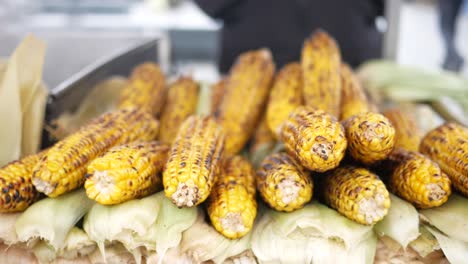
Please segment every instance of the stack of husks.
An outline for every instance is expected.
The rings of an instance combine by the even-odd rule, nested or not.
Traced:
[[[256,224],[271,216],[263,211],[275,210],[282,217],[316,205],[326,211],[331,208],[358,224],[371,227],[386,217],[392,205],[392,193],[419,209],[439,207],[446,203],[454,191],[466,197],[468,193],[468,128],[452,123],[443,124],[423,136],[410,114],[395,108],[380,112],[368,99],[352,69],[342,61],[337,43],[325,32],[317,31],[304,41],[300,62],[293,62],[276,72],[272,56],[267,48],[242,53],[227,76],[209,89],[210,101],[199,101],[203,87],[189,77],[181,77],[169,85],[159,67],[151,63],[142,64],[135,68],[121,94],[117,109],[103,114],[46,150],[10,163],[0,170],[0,212],[19,216],[15,228],[19,240],[35,247],[34,254],[40,256],[37,243],[22,239],[20,223],[23,215],[12,213],[33,210],[36,206],[42,208],[47,201],[58,202],[78,194],[79,200],[74,206],[87,206],[67,223],[95,241],[105,256],[103,248],[121,240],[118,236],[98,238],[90,233],[99,210],[109,210],[103,215],[118,217],[113,210],[120,207],[121,217],[134,213],[129,205],[157,197],[159,205],[145,205],[151,223],[163,216],[168,228],[177,220],[164,218],[164,207],[192,213],[190,223],[179,231],[178,240],[183,242],[194,231],[188,227],[200,222],[199,228],[210,228],[207,223],[230,241],[239,241],[250,236]],[[169,248],[161,249],[157,243],[154,249],[160,263],[179,263],[170,259]],[[263,262],[258,249],[253,248],[253,255],[240,254],[237,258]],[[135,247],[124,245],[128,252],[145,244],[135,240]],[[54,215],[65,214],[74,208],[59,210]],[[48,241],[56,251],[63,248]],[[150,254],[144,253],[145,261],[150,262]],[[160,236],[156,231],[146,236]],[[209,220],[203,219],[205,209]],[[147,232],[132,230],[139,235]],[[84,224],[79,221],[85,215]],[[234,252],[221,261],[233,256]]]

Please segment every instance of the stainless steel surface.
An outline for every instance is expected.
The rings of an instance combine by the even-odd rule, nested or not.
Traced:
[[[133,68],[140,63],[147,61],[159,62],[158,48],[159,39],[152,39],[122,50],[116,52],[108,56],[98,60],[82,69],[82,70],[74,74],[66,80],[51,89],[51,93],[47,107],[47,119],[50,120],[55,118],[60,114],[67,110],[74,110],[89,91],[98,83],[114,75],[128,76]]]
[[[69,32],[61,30],[34,30],[34,35],[45,41],[47,46],[44,70],[44,80],[49,88],[53,88],[71,76],[87,66],[102,58],[132,47],[144,41],[156,38],[161,39],[165,39],[166,35],[161,33],[153,32],[146,34],[139,32],[117,31],[108,31],[104,32],[100,31],[93,32],[87,31],[77,31]],[[22,31],[13,33],[3,32],[3,34],[0,29],[0,57],[5,57],[10,55],[27,33]]]

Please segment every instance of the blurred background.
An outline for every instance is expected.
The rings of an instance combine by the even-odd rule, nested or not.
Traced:
[[[209,81],[217,79],[219,74],[217,64],[220,54],[220,32],[224,23],[207,16],[194,1],[177,0],[0,0],[0,57],[9,55],[27,32],[32,32],[46,41],[48,46],[45,70],[45,80],[51,86],[56,85],[72,74],[94,61],[98,58],[129,47],[146,39],[158,38],[160,42],[158,49],[160,62],[167,72],[190,72],[198,79]],[[391,0],[385,2],[385,13],[375,21],[377,28],[384,33],[383,54],[385,58],[393,59],[403,64],[414,65],[430,69],[442,68],[444,62],[445,50],[439,24],[439,14],[437,1],[425,0],[411,1]],[[468,6],[465,0],[456,22],[456,31],[455,44],[461,56],[468,59]],[[468,68],[465,63],[456,71],[468,77]]]

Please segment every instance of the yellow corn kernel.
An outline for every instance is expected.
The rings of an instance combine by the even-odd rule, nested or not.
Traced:
[[[341,94],[341,88],[340,69],[341,57],[339,48],[335,40],[325,32],[321,30],[316,30],[304,43],[302,49],[301,62],[303,77],[303,88],[304,102],[306,106],[317,108],[339,118]]]
[[[275,138],[274,138],[273,134],[269,128],[266,121],[265,115],[264,114],[257,127],[250,143],[249,154],[250,159],[254,166],[258,166],[259,163],[274,149],[276,142]]]
[[[252,229],[257,213],[257,206],[255,194],[255,172],[252,166],[247,160],[240,156],[233,156],[224,160],[221,172],[218,178],[208,199],[207,209],[211,222],[217,231],[226,237],[232,239],[236,239],[244,236]]]
[[[348,218],[358,223],[362,224],[371,225],[383,219],[388,212],[391,203],[388,192],[384,184],[377,176],[366,169],[349,166],[343,166],[329,172],[323,177],[322,188],[325,202],[331,207]]]
[[[162,188],[161,173],[167,159],[169,148],[168,146],[159,142],[151,141],[153,142],[135,142],[128,144],[120,145],[112,148],[101,156],[95,159],[88,165],[85,184],[86,193],[89,198],[94,200],[101,204],[107,205],[118,204],[134,199],[141,198],[154,193]]]
[[[454,123],[445,123],[426,134],[421,142],[420,151],[436,162],[445,173],[449,176],[454,188],[466,196],[468,196],[468,128],[462,126]]]
[[[305,169],[291,157],[285,153],[276,153],[267,157],[261,164],[257,172],[257,188],[262,198],[269,206],[278,211],[290,212],[301,208],[312,199],[313,191],[313,184],[309,172]]]
[[[199,86],[192,78],[186,77],[180,77],[175,83],[170,86],[166,104],[160,120],[160,125],[161,127],[159,140],[167,144],[172,144],[182,122],[191,115],[195,113],[198,100]]]
[[[276,77],[270,95],[268,102],[266,115],[269,128],[274,134],[276,138],[280,138],[281,126],[284,121],[288,118],[289,114],[302,104],[302,71],[299,63],[290,63],[283,67]]]
[[[224,96],[226,83],[226,78],[223,78],[211,86],[212,91],[211,94],[211,113],[212,115],[216,115]]]
[[[14,161],[0,168],[0,213],[22,212],[35,202],[40,199],[41,195],[32,184],[31,179],[34,168],[41,158],[45,153],[45,150],[39,153],[27,156],[19,160]]]
[[[366,112],[351,117],[342,122],[346,131],[346,137],[348,141],[348,150],[352,158],[366,165],[370,165],[386,158],[390,154],[394,147],[395,141],[395,129],[387,118],[380,114],[371,112]]]
[[[425,156],[415,152],[405,150],[401,148],[396,148],[382,165],[385,169],[389,170],[388,181],[388,186],[390,191],[411,203],[418,208],[430,208],[439,206],[445,203],[448,199],[451,193],[450,180],[446,174],[442,172],[438,165]]]
[[[32,181],[37,190],[45,194],[50,197],[55,197],[80,187],[85,182],[86,167],[92,160],[108,150],[113,146],[128,143],[137,140],[147,141],[152,140],[157,136],[159,124],[150,113],[134,109],[122,109],[112,112],[106,113],[92,121],[78,131],[68,136],[51,147],[36,166],[33,173]]]
[[[122,89],[118,104],[118,108],[138,108],[152,113],[155,117],[159,118],[166,99],[166,90],[165,77],[159,66],[151,62],[147,62],[139,65],[133,70],[126,86]]]
[[[405,149],[409,151],[418,151],[420,143],[422,136],[422,132],[418,126],[416,121],[410,112],[404,112],[397,108],[392,108],[387,110],[382,114],[389,119],[395,129],[395,147],[399,147]]]
[[[340,120],[344,120],[354,115],[370,111],[370,106],[367,98],[356,75],[354,73],[350,66],[343,62],[341,65],[341,116]]]
[[[195,206],[203,202],[207,198],[210,193],[216,177],[219,172],[220,162],[224,147],[224,136],[221,128],[212,117],[208,117],[191,116],[182,123],[175,140],[171,148],[168,161],[163,172],[163,181],[165,194],[177,207],[190,207]]]
[[[322,172],[332,169],[338,166],[345,154],[347,143],[343,126],[332,116],[323,111],[308,107],[302,106],[294,111],[284,123],[282,127],[281,139],[284,143],[286,151],[307,168],[313,171]]]
[[[257,50],[246,52],[240,55],[232,68],[225,84],[225,93],[216,115],[217,120],[224,130],[226,138],[226,153],[231,155],[239,152],[244,146],[253,133],[256,125],[260,118],[265,104],[267,100],[275,68],[270,51],[266,49]]]

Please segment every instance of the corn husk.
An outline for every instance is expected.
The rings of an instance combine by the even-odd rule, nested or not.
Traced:
[[[47,96],[47,90],[42,82],[42,70],[45,54],[45,44],[31,35],[27,35],[8,60],[0,82],[0,120],[2,120],[2,128],[0,131],[0,145],[2,145],[2,151],[0,151],[0,166],[17,159],[25,155],[34,153],[38,151],[41,138],[42,124],[44,118],[45,104]]]
[[[2,243],[8,245],[12,245],[19,242],[15,230],[15,224],[17,220],[22,213],[6,213],[4,214],[0,214],[0,243]]]
[[[313,202],[301,209],[291,213],[282,213],[267,209],[255,227],[252,236],[252,251],[261,263],[373,263],[377,241],[377,237],[372,230],[372,227],[358,224],[349,220],[335,211],[317,202]]]
[[[159,255],[161,259],[164,259],[165,252],[169,249],[177,246],[180,242],[182,236],[182,232],[188,228],[195,222],[197,215],[197,208],[185,208],[179,209],[174,205],[164,196],[164,192],[160,192],[142,199],[133,200],[117,205],[107,206],[96,204],[85,217],[84,229],[91,239],[96,242],[102,255],[106,258],[106,244],[117,242],[121,243],[126,249],[134,255],[134,259],[138,264],[142,256],[141,253],[141,247],[148,251],[156,251]]]
[[[51,248],[56,252],[64,246],[67,236],[70,231],[75,225],[91,208],[95,202],[87,198],[84,190],[81,189],[55,198],[47,198],[37,202],[31,206],[19,216],[15,224],[16,233],[19,241],[24,242],[33,247],[40,240],[46,242],[46,246]]]
[[[379,236],[387,236],[389,237],[398,243],[401,248],[406,248],[409,243],[414,240],[419,236],[419,216],[417,211],[414,206],[407,202],[399,198],[394,195],[390,194],[391,203],[392,205],[383,220],[379,222],[375,225],[374,229]]]
[[[219,233],[210,225],[204,220],[204,215],[200,213],[195,223],[183,233],[183,237],[180,245],[179,246],[179,251],[182,257],[181,262],[188,257],[193,263],[201,263],[207,261],[211,261],[216,264],[221,263],[230,258],[238,255],[249,249],[250,249],[250,243],[252,232],[239,239],[235,239],[233,240],[226,238]]]
[[[452,194],[448,201],[443,205],[439,207],[429,209],[419,210],[420,214],[423,221],[433,226],[442,232],[450,237],[464,242],[468,242],[468,232],[466,232],[468,229],[468,199],[461,196],[457,194]]]

